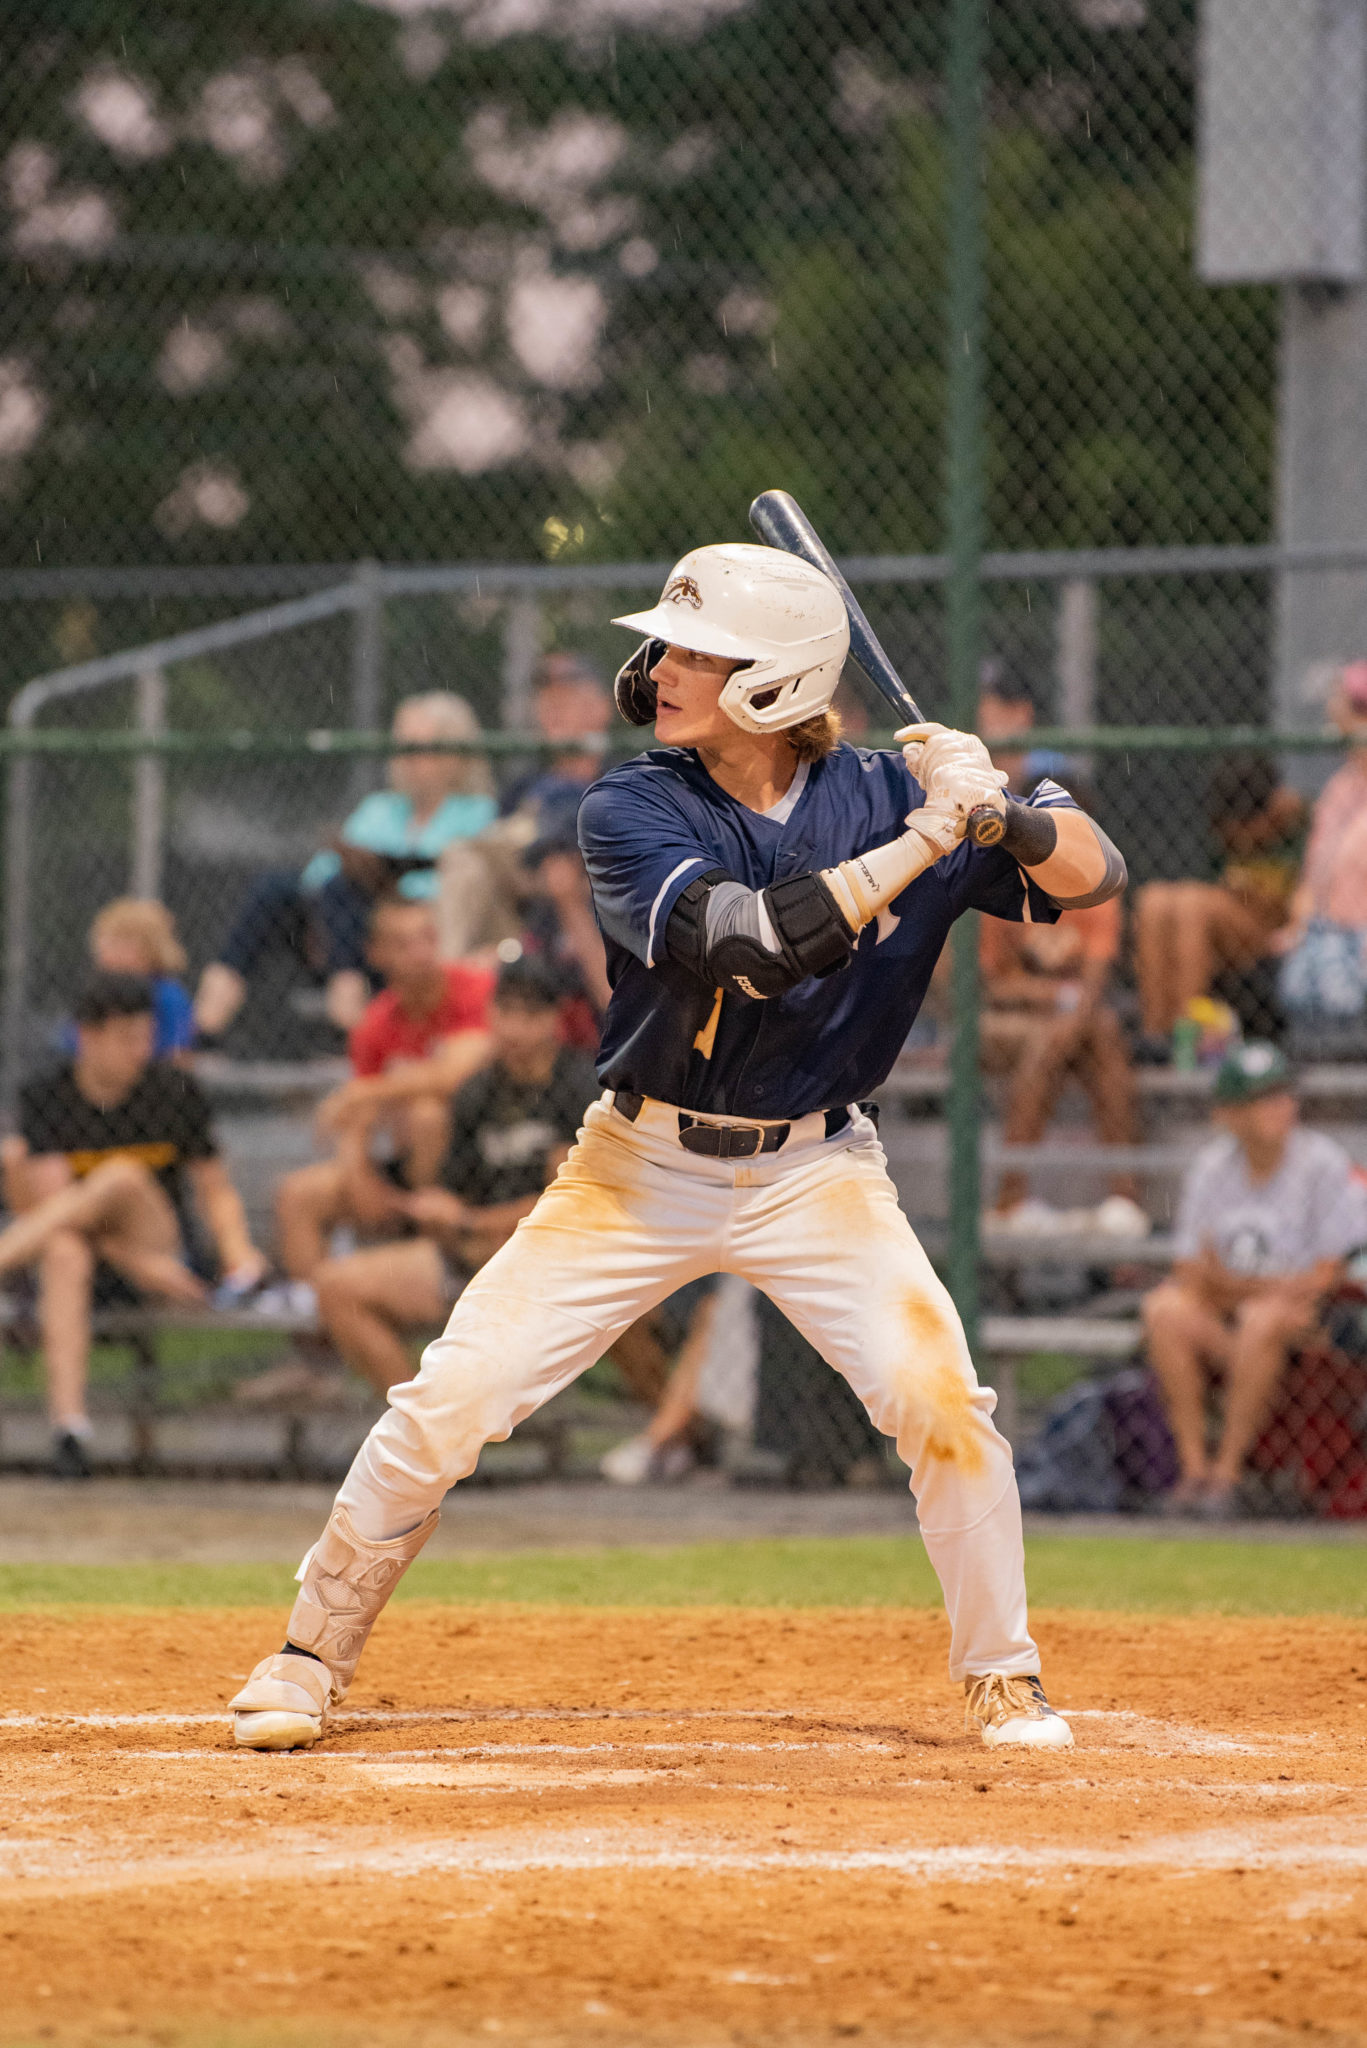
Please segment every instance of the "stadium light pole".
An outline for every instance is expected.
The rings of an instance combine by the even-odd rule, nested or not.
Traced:
[[[985,317],[983,100],[988,40],[988,0],[949,0],[946,76],[947,234],[946,307],[946,548],[951,566],[945,597],[950,720],[959,729],[975,728],[982,637],[981,566],[985,529],[984,364]],[[977,1347],[980,1290],[979,1033],[978,917],[970,912],[959,919],[952,936],[952,1036],[948,1101],[949,1171],[948,1281],[973,1351]]]

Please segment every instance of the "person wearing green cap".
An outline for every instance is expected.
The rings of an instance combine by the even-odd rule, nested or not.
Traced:
[[[1180,1479],[1169,1499],[1171,1511],[1222,1520],[1234,1515],[1242,1467],[1266,1420],[1286,1361],[1314,1325],[1319,1305],[1341,1280],[1347,1255],[1367,1242],[1367,1182],[1338,1143],[1299,1124],[1293,1077],[1283,1054],[1271,1044],[1250,1040],[1231,1051],[1217,1071],[1213,1117],[1221,1133],[1198,1153],[1186,1175],[1175,1220],[1176,1260],[1171,1276],[1150,1293],[1143,1309],[1150,1359],[1163,1391],[1180,1462]],[[1224,1374],[1224,1426],[1213,1457],[1207,1452],[1206,1376],[1214,1370]]]

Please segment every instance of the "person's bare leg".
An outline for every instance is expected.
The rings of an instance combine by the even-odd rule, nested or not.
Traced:
[[[286,1175],[278,1186],[275,1203],[277,1234],[281,1264],[291,1279],[309,1281],[328,1256],[329,1235],[346,1211],[342,1169],[335,1161],[307,1165]]]
[[[102,1254],[140,1286],[178,1302],[200,1304],[207,1292],[179,1257],[180,1230],[171,1203],[151,1174],[134,1160],[114,1159],[34,1206],[0,1233],[0,1273],[33,1263],[56,1231],[74,1230],[96,1242]]]
[[[662,1395],[669,1377],[670,1360],[661,1342],[652,1314],[637,1319],[613,1344],[610,1354],[633,1398],[654,1408]]]
[[[1078,1045],[1076,1034],[1060,1030],[1055,1020],[1032,1022],[1032,1027],[1022,1041],[1008,1093],[1002,1131],[1005,1144],[1029,1144],[1038,1142],[1044,1135],[1066,1073]],[[1024,1199],[1029,1187],[1029,1174],[1015,1168],[1004,1171],[999,1184],[997,1206],[1003,1212]]]
[[[1290,1353],[1308,1326],[1304,1308],[1272,1293],[1247,1302],[1238,1316],[1228,1354],[1225,1416],[1221,1440],[1209,1474],[1212,1485],[1224,1489],[1238,1484],[1246,1458],[1265,1422]]]
[[[1128,1058],[1123,1031],[1116,1013],[1103,1004],[1090,1016],[1075,1071],[1090,1102],[1097,1135],[1101,1142],[1110,1145],[1133,1145],[1137,1138],[1136,1090],[1133,1071]],[[1110,1177],[1111,1192],[1139,1203],[1139,1180],[1133,1171],[1118,1171]]]
[[[450,1101],[446,1097],[435,1095],[415,1098],[404,1106],[402,1141],[406,1177],[409,1187],[415,1189],[433,1185],[447,1153],[450,1139]]]
[[[440,1257],[434,1245],[423,1238],[365,1250],[324,1263],[315,1276],[321,1323],[347,1363],[381,1393],[413,1377],[413,1367],[403,1333],[408,1329],[441,1322],[448,1305],[443,1289]]]
[[[0,1188],[3,1192],[4,1207],[12,1215],[17,1215],[34,1206],[35,1197],[32,1183],[30,1147],[22,1137],[11,1135],[0,1141]]]
[[[89,1241],[75,1230],[56,1230],[48,1239],[39,1264],[39,1322],[44,1362],[48,1418],[55,1430],[81,1430],[86,1423],[86,1393],[91,1332],[91,1302],[95,1255]]]
[[[1168,1280],[1154,1289],[1144,1301],[1143,1314],[1150,1363],[1160,1383],[1179,1460],[1182,1480],[1197,1485],[1209,1477],[1209,1466],[1206,1449],[1205,1366],[1227,1361],[1231,1336],[1217,1316],[1177,1280]]]
[[[696,1312],[666,1387],[646,1432],[649,1441],[657,1449],[685,1434],[697,1411],[697,1390],[710,1345],[718,1298],[715,1291],[703,1300]]]
[[[1192,999],[1208,994],[1216,972],[1222,967],[1245,964],[1259,957],[1267,947],[1268,929],[1239,899],[1217,884],[1185,883],[1174,885],[1174,912],[1170,943],[1170,967],[1175,1019]]]
[[[1178,1011],[1172,977],[1172,928],[1176,885],[1157,881],[1145,884],[1136,893],[1134,929],[1135,966],[1141,1007],[1141,1025],[1146,1036],[1165,1036],[1171,1029]]]

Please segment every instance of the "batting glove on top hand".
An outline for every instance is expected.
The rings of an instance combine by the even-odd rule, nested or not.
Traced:
[[[985,744],[978,736],[928,722],[902,729],[895,737],[903,744],[904,758],[912,775],[919,781],[929,797],[951,802],[965,818],[972,810],[985,805],[1003,810],[1006,775],[994,767]]]

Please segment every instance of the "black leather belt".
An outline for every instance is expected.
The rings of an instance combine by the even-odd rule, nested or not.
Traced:
[[[726,1160],[748,1158],[777,1151],[791,1134],[792,1122],[765,1124],[724,1124],[708,1122],[680,1109],[677,1113],[680,1146],[694,1154]],[[642,1095],[619,1089],[614,1092],[614,1108],[630,1122],[638,1120],[646,1098]],[[847,1127],[851,1120],[850,1108],[843,1105],[824,1113],[824,1138],[830,1138]]]
[[[678,1116],[680,1146],[691,1153],[726,1160],[747,1158],[776,1151],[786,1142],[792,1125],[786,1122],[764,1125],[727,1125],[702,1122],[680,1109]]]

